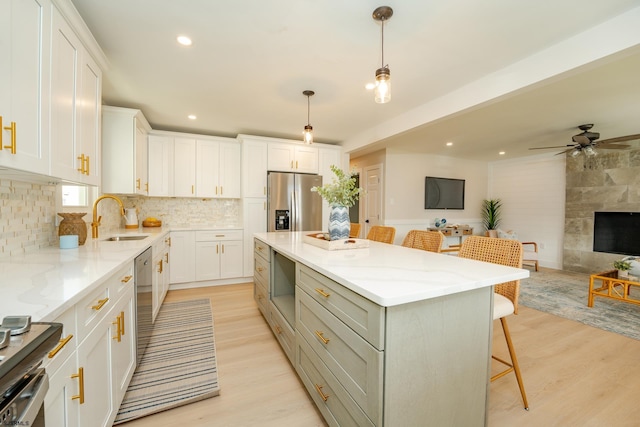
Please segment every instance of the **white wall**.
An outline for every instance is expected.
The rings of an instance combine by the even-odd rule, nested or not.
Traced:
[[[516,231],[520,241],[534,241],[538,243],[540,265],[549,268],[562,269],[565,204],[565,156],[545,155],[510,160],[498,161],[489,163],[488,198],[500,198],[503,203],[503,213],[500,229]]]
[[[405,152],[392,148],[388,148],[384,157],[384,224],[396,227],[395,243],[400,244],[407,232],[412,229],[423,229],[434,225],[434,218],[445,217],[450,224],[467,224],[474,227],[474,233],[479,233],[481,201],[487,196],[488,163],[447,157]],[[430,176],[465,179],[465,210],[424,210],[424,188],[426,176]],[[350,163],[359,167],[366,165],[370,159],[354,158]],[[452,244],[458,243],[458,238],[450,238],[447,243]]]

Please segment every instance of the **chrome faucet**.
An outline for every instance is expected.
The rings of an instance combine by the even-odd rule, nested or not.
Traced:
[[[122,216],[126,215],[123,203],[120,199],[115,196],[111,195],[103,195],[96,199],[93,205],[93,216],[91,225],[92,229],[92,238],[97,239],[99,235],[98,228],[100,224],[102,216],[98,217],[97,213],[97,209],[98,203],[102,200],[106,198],[110,198],[114,200],[119,204]]]

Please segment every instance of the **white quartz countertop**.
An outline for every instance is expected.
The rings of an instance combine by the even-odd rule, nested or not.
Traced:
[[[382,306],[388,307],[462,292],[529,277],[529,270],[509,267],[461,258],[452,255],[440,254],[372,241],[369,248],[329,251],[303,242],[303,236],[312,232],[274,232],[254,234],[256,238],[266,243],[280,253],[294,260],[302,263],[357,293]]]
[[[168,233],[169,228],[141,228],[134,230],[123,230],[117,233],[105,234],[94,240],[89,236],[84,244],[75,249],[60,249],[56,247],[48,247],[32,253],[0,259],[0,321],[6,315],[31,315],[33,321],[52,321],[66,310],[74,305],[98,285]],[[140,234],[149,235],[145,239],[113,242],[104,239],[116,235],[137,235]]]

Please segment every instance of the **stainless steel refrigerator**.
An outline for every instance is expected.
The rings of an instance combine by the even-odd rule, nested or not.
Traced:
[[[318,193],[310,191],[313,186],[322,186],[322,176],[318,175],[273,172],[269,172],[267,180],[268,189],[267,193],[268,231],[322,231],[322,199]]]

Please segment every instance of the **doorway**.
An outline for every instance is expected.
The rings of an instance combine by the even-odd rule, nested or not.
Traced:
[[[378,164],[363,168],[365,197],[364,198],[364,231],[363,236],[367,236],[371,227],[380,224],[382,220],[383,182],[383,164]]]

